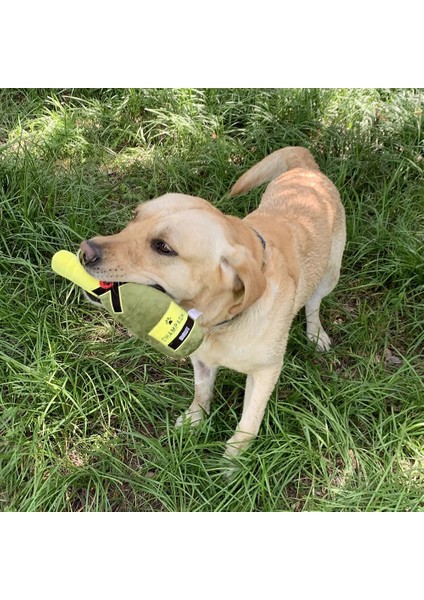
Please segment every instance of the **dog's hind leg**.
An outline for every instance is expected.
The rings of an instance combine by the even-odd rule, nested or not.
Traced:
[[[305,309],[307,324],[307,336],[309,340],[316,344],[318,349],[322,351],[328,351],[331,345],[331,340],[321,324],[319,311],[322,299],[330,293],[337,284],[340,276],[341,263],[345,242],[345,233],[343,228],[333,241],[329,262],[326,270],[316,289],[305,305]]]
[[[315,344],[320,351],[329,351],[331,344],[331,340],[321,324],[319,311],[320,309],[321,300],[332,291],[337,282],[337,280],[332,287],[328,279],[324,276],[316,290],[305,306],[305,310],[307,322],[307,338]]]

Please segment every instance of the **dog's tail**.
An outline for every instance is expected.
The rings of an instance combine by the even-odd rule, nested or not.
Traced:
[[[248,191],[257,186],[270,181],[287,171],[296,168],[302,168],[312,170],[320,170],[312,155],[306,148],[300,147],[286,147],[272,153],[251,168],[238,179],[231,189],[230,194],[231,197]]]

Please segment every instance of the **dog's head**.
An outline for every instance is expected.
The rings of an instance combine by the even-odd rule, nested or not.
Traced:
[[[87,271],[100,280],[132,282],[160,286],[177,302],[187,308],[195,308],[202,312],[204,325],[211,325],[230,318],[240,313],[258,299],[265,289],[265,278],[262,272],[263,250],[261,243],[254,231],[241,220],[225,215],[205,200],[181,194],[167,194],[139,205],[132,221],[116,235],[95,237],[81,243],[81,254]]]

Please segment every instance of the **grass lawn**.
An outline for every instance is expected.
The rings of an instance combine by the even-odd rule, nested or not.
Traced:
[[[0,90],[0,329],[0,511],[420,511],[424,509],[424,208],[423,91],[410,89],[328,90],[221,89]],[[323,303],[322,320],[335,344],[329,354],[317,354],[306,339],[303,313],[296,318],[279,382],[272,395],[258,438],[240,459],[240,468],[231,481],[222,477],[222,454],[242,409],[244,376],[224,369],[219,373],[211,416],[195,431],[173,429],[176,418],[191,403],[193,384],[190,360],[172,361],[131,337],[106,314],[85,302],[76,289],[50,271],[50,256],[61,247],[74,251],[81,240],[99,233],[110,234],[126,223],[137,203],[172,190],[202,196],[229,214],[243,216],[257,206],[263,188],[231,201],[226,194],[239,175],[270,152],[286,145],[304,145],[312,151],[320,166],[340,190],[347,217],[348,239],[340,284]]]

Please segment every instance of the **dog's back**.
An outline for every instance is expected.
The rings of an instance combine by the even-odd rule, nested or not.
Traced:
[[[267,228],[272,227],[271,223],[273,215],[285,218],[290,221],[291,227],[299,225],[302,230],[309,232],[312,237],[318,236],[329,241],[336,229],[344,228],[344,213],[339,194],[337,189],[327,176],[322,173],[309,150],[301,147],[286,147],[272,153],[251,168],[239,178],[230,191],[230,196],[242,194],[263,183],[270,182],[262,197],[260,206],[246,217],[248,221],[268,219]],[[258,222],[258,226],[263,224]]]
[[[320,170],[312,155],[305,147],[286,147],[270,154],[242,175],[231,189],[231,196],[246,192],[256,186],[269,182],[258,208],[243,219],[284,256],[288,268],[298,281],[296,306],[302,306],[317,286],[332,260],[332,254],[336,255],[335,262],[340,263],[345,240],[344,211],[337,188]]]

